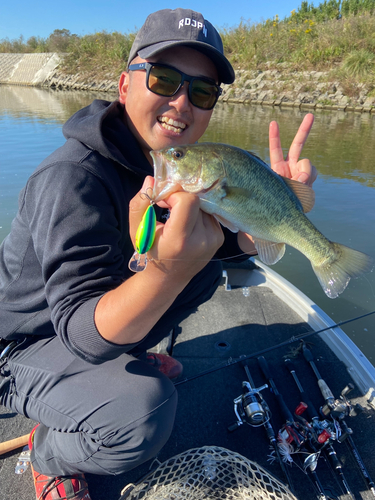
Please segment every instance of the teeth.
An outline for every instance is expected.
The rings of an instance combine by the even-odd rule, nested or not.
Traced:
[[[163,123],[162,125],[163,127],[164,128],[168,130],[173,131],[180,133],[184,130],[183,129],[168,125]]]
[[[163,117],[159,117],[158,120],[163,126],[165,128],[168,130],[174,131],[181,132],[186,128],[186,124],[176,121],[171,118]]]

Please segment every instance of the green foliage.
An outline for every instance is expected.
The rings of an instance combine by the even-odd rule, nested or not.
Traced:
[[[355,15],[366,13],[373,15],[375,8],[375,0],[342,0],[341,11],[342,16]]]
[[[0,40],[0,52],[5,53],[29,53],[52,52],[67,52],[70,42],[78,36],[76,35],[72,35],[68,29],[59,30],[57,29],[46,39],[40,37],[32,36],[25,43],[23,36],[13,40],[5,39]]]
[[[358,50],[354,50],[351,52],[344,58],[342,66],[342,70],[346,73],[351,76],[358,77],[363,77],[369,75],[369,74],[374,75],[375,65],[375,54],[363,48]]]
[[[226,52],[233,63],[245,69],[261,69],[274,66],[278,63],[285,62],[291,69],[310,70],[335,70],[342,78],[354,77],[357,81],[371,83],[374,73],[372,55],[375,51],[375,0],[325,0],[316,7],[304,0],[298,9],[291,12],[290,16],[282,20],[277,16],[257,25],[242,21],[239,27],[221,31]]]
[[[48,38],[46,42],[46,46],[48,47],[48,52],[58,52],[63,53],[68,51],[70,45],[74,40],[78,38],[77,35],[72,35],[69,30],[65,29],[59,30],[61,29],[56,29]]]
[[[311,4],[309,5],[307,1],[302,2],[295,16],[296,20],[303,22],[304,20],[308,19],[312,19],[316,22],[323,22],[328,20],[335,19],[339,18],[340,14],[340,8],[341,0],[325,0],[324,2],[319,4],[319,6],[315,7]]]
[[[77,72],[77,67],[81,73],[87,73],[99,71],[101,75],[109,77],[116,76],[125,69],[126,63],[135,34],[125,35],[117,32],[109,33],[103,31],[81,37],[77,37],[69,42],[68,53],[64,60],[64,70],[71,73]]]
[[[305,1],[285,19],[280,19],[278,15],[263,22],[255,24],[242,19],[239,25],[231,28],[224,28],[220,30],[226,54],[236,69],[259,69],[275,66],[279,63],[286,63],[293,69],[320,70],[334,68],[345,78],[351,77],[367,83],[373,80],[374,72],[375,34],[375,0],[325,0],[317,6]],[[65,29],[57,29],[46,39],[34,36],[25,41],[22,36],[14,40],[4,39],[0,40],[0,52],[22,53],[31,52],[57,52],[66,54],[64,61],[63,70],[69,73],[79,73],[86,76],[115,77],[124,69],[135,34],[108,33],[104,31],[82,36],[78,36]]]
[[[35,37],[31,37],[25,42],[23,37],[11,41],[7,39],[0,40],[0,52],[9,53],[26,53],[49,52],[56,52],[65,54],[62,70],[68,73],[75,73],[79,72],[84,77],[98,76],[102,78],[108,77],[109,78],[118,76],[120,72],[124,70],[131,46],[135,37],[135,33],[127,34],[122,34],[118,32],[108,33],[104,31],[79,37],[66,29],[57,29],[46,39]]]
[[[358,15],[366,13],[372,15],[375,10],[375,0],[325,0],[316,7],[311,3],[310,5],[307,1],[303,1],[297,11],[290,17],[285,20],[289,21],[294,14],[296,20],[303,21],[306,19],[312,19],[316,22],[323,22],[334,19],[338,19],[352,15]]]

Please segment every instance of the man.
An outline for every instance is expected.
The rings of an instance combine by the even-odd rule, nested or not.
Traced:
[[[20,197],[19,211],[0,252],[0,301],[1,336],[6,347],[1,363],[0,402],[10,408],[40,423],[31,434],[32,462],[37,498],[48,500],[59,498],[90,499],[83,473],[117,474],[130,470],[154,456],[166,442],[172,429],[177,399],[175,388],[169,380],[182,369],[174,359],[158,354],[147,354],[176,325],[212,295],[220,281],[221,267],[213,256],[222,257],[255,252],[250,235],[225,233],[215,219],[199,209],[198,198],[188,193],[174,193],[156,208],[159,221],[165,207],[171,211],[166,223],[158,222],[155,241],[150,253],[155,259],[144,271],[134,274],[128,268],[138,225],[149,202],[142,196],[152,184],[152,164],[149,151],[169,146],[196,142],[206,130],[220,91],[219,83],[233,83],[235,72],[225,57],[219,34],[201,14],[185,9],[159,11],[149,16],[135,39],[129,58],[129,68],[120,77],[118,102],[95,101],[68,120],[63,129],[67,142],[43,162],[30,178]],[[311,184],[317,175],[309,160],[297,161],[312,124],[312,115],[308,115],[298,131],[287,160],[283,159],[277,124],[270,126],[270,146],[272,167],[278,172]]]

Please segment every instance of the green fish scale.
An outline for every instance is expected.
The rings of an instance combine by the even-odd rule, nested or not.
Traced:
[[[210,202],[210,212],[215,213],[239,226],[241,230],[261,239],[279,243],[285,243],[299,250],[316,265],[320,265],[328,259],[332,259],[332,251],[330,242],[317,229],[303,213],[302,206],[297,197],[286,184],[281,177],[271,171],[267,165],[259,159],[250,155],[244,155],[244,152],[235,150],[230,162],[226,159],[224,166],[226,176],[217,187],[204,195],[204,199]],[[219,153],[233,153],[232,148],[224,148]],[[207,165],[203,167],[202,175]]]

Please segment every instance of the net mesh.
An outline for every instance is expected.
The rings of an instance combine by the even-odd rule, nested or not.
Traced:
[[[215,499],[238,500],[248,499],[281,500],[297,500],[286,486],[257,464],[234,452],[218,447],[207,446],[188,450],[167,460],[149,474],[136,486],[132,484],[125,487],[119,500],[138,500],[142,499],[153,500],[186,500]]]

